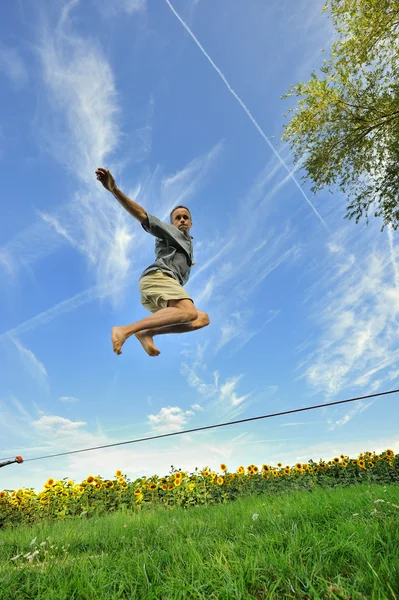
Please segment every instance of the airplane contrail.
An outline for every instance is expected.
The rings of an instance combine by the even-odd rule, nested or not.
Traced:
[[[322,224],[329,234],[331,233],[326,223],[307,196],[288,166],[271,142],[248,108],[231,86],[222,72],[217,66],[189,27],[177,12],[169,0],[165,0],[170,9],[194,41],[203,54],[207,59],[220,77],[229,91],[237,101],[243,109],[259,133],[277,158],[290,175],[290,177]]]

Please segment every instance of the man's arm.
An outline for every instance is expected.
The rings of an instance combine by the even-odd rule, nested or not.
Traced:
[[[101,182],[105,189],[111,192],[121,205],[136,219],[143,224],[148,225],[148,217],[147,213],[143,207],[129,198],[116,186],[115,179],[109,171],[99,167],[96,171],[97,179]]]

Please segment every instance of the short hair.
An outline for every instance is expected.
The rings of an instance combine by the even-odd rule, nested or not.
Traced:
[[[177,206],[171,211],[170,216],[170,221],[172,224],[172,218],[173,214],[177,209],[182,208],[186,209],[188,212],[190,216],[191,221],[192,219],[191,213],[187,206],[182,205],[178,205],[180,206]]]

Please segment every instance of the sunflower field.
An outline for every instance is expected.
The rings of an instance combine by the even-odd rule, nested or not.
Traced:
[[[0,528],[23,523],[34,523],[44,519],[60,520],[77,517],[98,515],[119,510],[138,510],[149,509],[158,504],[172,509],[177,506],[185,507],[226,503],[239,497],[297,489],[311,489],[315,486],[327,487],[346,486],[366,482],[380,484],[399,483],[399,454],[395,455],[394,450],[388,449],[380,454],[367,451],[354,458],[342,454],[332,460],[315,462],[311,460],[307,464],[298,463],[292,466],[279,463],[275,466],[264,464],[260,467],[252,464],[246,467],[241,466],[234,472],[229,472],[226,464],[221,464],[218,473],[207,468],[197,469],[191,474],[171,467],[170,473],[162,477],[155,475],[131,481],[118,469],[113,479],[103,479],[99,476],[90,475],[82,481],[48,479],[42,491],[37,493],[32,489],[0,490]]]

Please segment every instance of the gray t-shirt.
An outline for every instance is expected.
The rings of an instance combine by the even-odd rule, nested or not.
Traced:
[[[144,276],[153,271],[160,269],[166,274],[177,280],[182,286],[186,284],[188,280],[193,262],[193,248],[191,235],[188,239],[185,234],[172,224],[165,223],[154,216],[147,213],[149,225],[142,224],[143,229],[157,238],[155,244],[155,248],[156,258],[155,262],[148,266],[142,274],[140,279]]]

